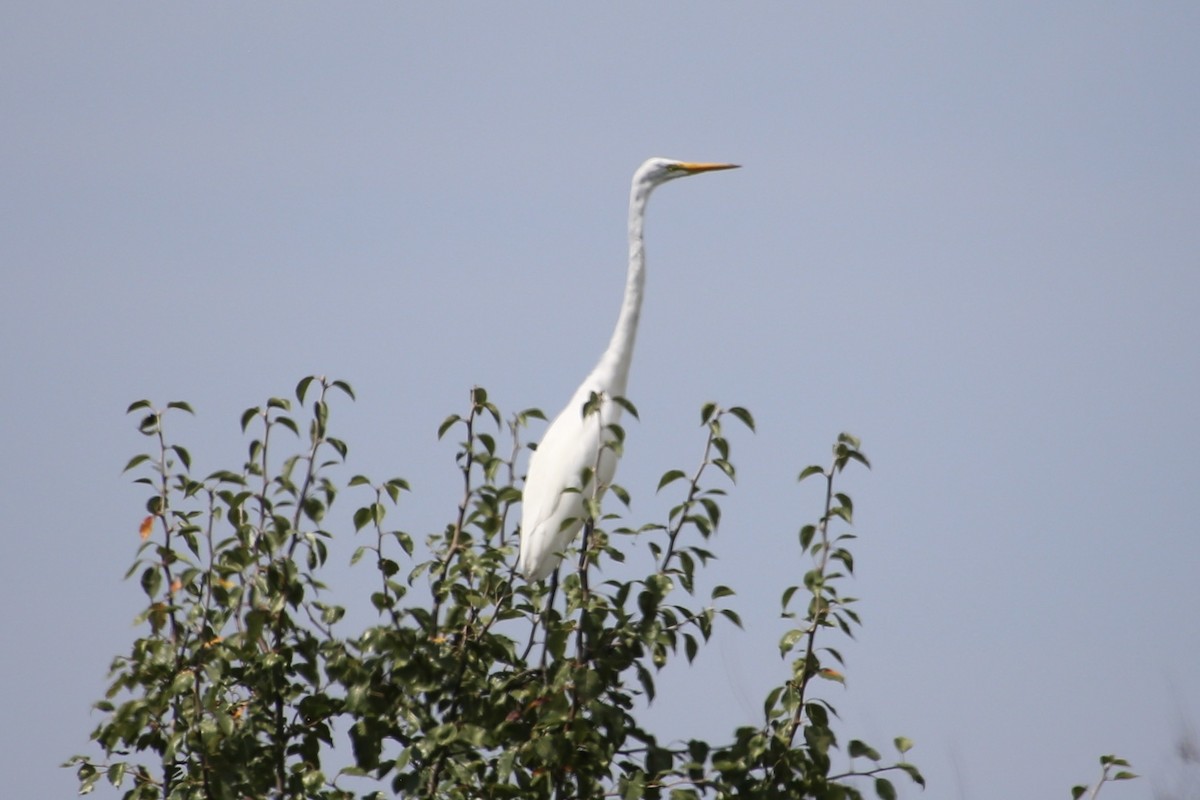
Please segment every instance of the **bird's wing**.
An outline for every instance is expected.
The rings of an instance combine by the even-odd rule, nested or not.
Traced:
[[[565,549],[582,525],[583,495],[589,488],[580,485],[580,476],[585,468],[595,468],[600,438],[601,423],[594,417],[582,418],[581,411],[586,395],[580,400],[581,391],[552,422],[532,457],[523,491],[520,553],[520,566],[524,574],[543,577],[559,562],[555,555]],[[567,492],[571,487],[582,491]]]
[[[584,468],[594,466],[599,434],[594,423],[585,426],[577,409],[567,407],[551,424],[531,459],[523,496],[522,529],[531,531],[558,513],[566,501],[568,505],[576,505],[571,500],[580,498],[578,494],[563,494],[564,489],[571,487],[581,488],[579,478]]]

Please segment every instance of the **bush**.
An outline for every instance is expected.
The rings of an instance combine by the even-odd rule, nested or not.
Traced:
[[[448,417],[438,435],[457,435],[463,497],[445,529],[421,545],[390,521],[408,485],[401,477],[378,482],[357,474],[340,486],[329,476],[345,463],[349,447],[329,433],[330,400],[354,394],[347,383],[309,377],[298,383],[294,402],[278,397],[243,413],[240,426],[251,438],[246,464],[199,479],[191,475],[191,454],[168,437],[169,416],[192,411],[185,402],[131,405],[153,447],[126,465],[149,490],[141,547],[127,576],[137,576],[147,598],[131,650],[113,661],[101,724],[91,734],[105,758],[73,757],[82,793],[104,779],[133,798],[358,797],[394,793],[442,798],[573,797],[671,798],[738,797],[893,798],[895,775],[925,785],[917,768],[905,760],[912,743],[897,737],[893,759],[856,738],[841,742],[831,723],[835,710],[816,691],[818,681],[843,682],[841,657],[828,640],[852,633],[860,618],[840,587],[853,571],[852,500],[835,486],[838,475],[853,463],[868,465],[854,436],[838,436],[829,464],[804,468],[799,478],[824,482],[825,503],[816,520],[799,528],[799,551],[812,561],[802,583],[782,590],[783,615],[794,624],[779,643],[792,677],[766,693],[762,726],[735,728],[726,742],[664,741],[638,721],[661,669],[674,658],[693,660],[721,623],[741,624],[723,585],[698,598],[695,577],[715,555],[706,549],[721,520],[722,487],[736,475],[725,425],[755,426],[748,410],[703,406],[704,453],[695,469],[667,471],[657,487],[680,497],[665,522],[632,529],[590,497],[580,550],[562,571],[563,612],[547,606],[547,587],[514,578],[510,510],[521,500],[516,466],[524,429],[541,412],[529,410],[505,419],[483,389],[474,389],[466,414]],[[368,540],[354,553],[380,622],[352,636],[342,633],[344,608],[331,602],[321,580],[333,534],[330,510],[344,492],[360,498],[352,516],[354,531]],[[620,560],[634,538],[649,545],[658,568],[638,580],[600,580],[599,564]],[[349,762],[354,765],[327,776],[322,764]],[[627,492],[614,484],[611,494],[628,504]]]

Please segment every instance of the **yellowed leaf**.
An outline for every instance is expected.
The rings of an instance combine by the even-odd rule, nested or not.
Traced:
[[[843,674],[836,670],[828,668],[822,668],[818,674],[823,678],[845,684],[845,679]]]
[[[149,538],[153,530],[154,516],[146,516],[142,522],[139,529],[140,539],[145,540]]]

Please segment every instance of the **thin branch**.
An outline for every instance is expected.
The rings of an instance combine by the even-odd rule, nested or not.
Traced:
[[[515,413],[512,420],[507,423],[512,437],[512,447],[509,459],[505,462],[508,475],[508,487],[516,487],[516,465],[521,447],[520,436],[520,415]],[[512,506],[512,502],[506,502],[500,517],[499,534],[499,546],[504,547],[506,543],[505,530],[508,513]]]
[[[476,389],[471,390],[471,408],[465,421],[466,435],[463,465],[461,471],[463,478],[463,494],[459,504],[450,545],[440,562],[440,572],[433,585],[434,602],[431,612],[431,623],[430,638],[436,638],[440,625],[440,613],[444,598],[442,587],[447,576],[452,560],[460,548],[460,541],[465,522],[466,514],[474,491],[471,485],[471,475],[474,463],[474,422],[481,406],[476,399]]]
[[[674,554],[677,539],[681,532],[689,511],[696,501],[696,495],[699,490],[699,482],[706,468],[712,463],[710,457],[714,441],[717,435],[715,428],[710,424],[708,434],[700,463],[689,483],[687,495],[682,505],[680,513],[674,524],[669,530],[668,546],[665,552],[658,573],[665,573]]]
[[[301,517],[318,470],[317,457],[322,446],[328,442],[326,424],[328,409],[326,405],[326,398],[330,383],[325,377],[318,378],[321,389],[317,400],[314,405],[313,427],[310,438],[310,448],[306,458],[307,465],[304,481],[297,497],[292,522],[292,539],[288,551],[288,558],[292,560],[296,549],[301,540],[300,531]]]
[[[826,475],[826,492],[824,513],[818,525],[818,533],[820,537],[820,555],[817,567],[818,581],[813,590],[814,606],[809,616],[810,625],[807,632],[804,654],[804,668],[801,674],[797,688],[796,704],[790,724],[788,740],[789,748],[794,743],[805,709],[804,703],[807,686],[813,675],[810,668],[815,650],[815,640],[816,632],[828,611],[828,604],[824,596],[824,580],[830,552],[828,537],[828,527],[832,514],[833,492],[833,483],[837,461],[835,457],[835,462]]]
[[[905,771],[904,768],[898,765],[889,765],[891,766],[878,767],[870,770],[862,771],[849,771],[844,773],[828,776],[827,781],[834,782],[850,778],[863,777],[871,777],[893,771]]]

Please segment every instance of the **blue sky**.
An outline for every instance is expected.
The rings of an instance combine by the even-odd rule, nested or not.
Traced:
[[[558,410],[606,344],[623,287],[625,206],[630,173],[648,155],[743,163],[744,169],[675,183],[655,194],[648,224],[648,293],[628,395],[640,408],[617,479],[633,493],[635,521],[660,519],[671,498],[652,495],[659,474],[699,457],[698,407],[707,400],[750,407],[760,432],[733,438],[740,483],[726,505],[713,579],[734,586],[746,632],[724,628],[694,668],[664,675],[653,713],[664,735],[720,734],[756,720],[764,692],[786,674],[777,652],[779,592],[803,573],[794,532],[818,513],[816,494],[793,480],[843,429],[859,434],[876,468],[847,478],[858,512],[857,582],[865,628],[845,652],[849,689],[830,691],[849,733],[879,743],[907,734],[935,798],[1065,797],[1107,751],[1128,756],[1148,780],[1106,789],[1104,796],[1142,798],[1178,779],[1170,752],[1185,723],[1200,718],[1200,544],[1195,517],[1200,299],[1200,9],[1189,3],[802,4],[407,5],[35,3],[0,10],[0,257],[1,493],[5,516],[3,697],[5,782],[13,796],[66,796],[75,778],[55,765],[87,746],[110,657],[128,647],[141,590],[119,580],[134,555],[144,499],[119,470],[143,444],[123,410],[134,399],[188,399],[200,414],[177,424],[202,473],[241,461],[238,414],[314,372],[350,380],[361,399],[334,411],[355,471],[412,481],[403,525],[417,535],[442,528],[457,501],[452,446],[435,441],[436,425],[479,383],[504,407]],[[353,595],[355,574],[342,561],[331,576],[335,600]]]

